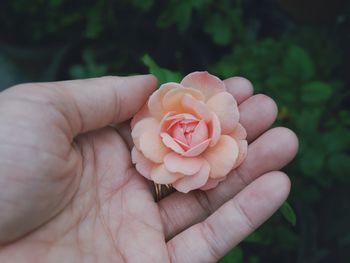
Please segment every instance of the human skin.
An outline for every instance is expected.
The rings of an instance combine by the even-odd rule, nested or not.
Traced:
[[[137,173],[130,160],[130,150],[132,146],[128,121],[142,106],[157,86],[157,80],[150,74],[130,77],[105,77],[92,79],[46,83],[34,83],[17,85],[0,93],[0,262],[203,262],[215,262],[273,214],[288,196],[291,182],[283,172],[278,171],[296,156],[298,141],[293,132],[285,128],[268,129],[276,118],[277,108],[273,100],[264,95],[252,95],[253,90],[249,81],[236,77],[225,80],[228,91],[237,99],[241,116],[240,122],[247,129],[249,145],[247,158],[237,170],[231,172],[226,180],[212,191],[193,191],[187,194],[173,193],[156,204],[148,181]],[[118,124],[116,130],[110,124]]]

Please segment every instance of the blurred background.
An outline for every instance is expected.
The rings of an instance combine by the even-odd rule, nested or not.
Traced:
[[[83,78],[107,75],[127,75],[150,72],[156,75],[161,82],[180,80],[183,75],[196,70],[206,70],[223,78],[239,74],[251,80],[257,92],[266,93],[278,102],[279,114],[275,125],[287,126],[295,131],[300,139],[300,150],[297,157],[285,170],[290,176],[293,184],[290,198],[276,214],[258,230],[225,256],[220,262],[246,262],[250,263],[269,262],[350,262],[350,56],[350,1],[328,0],[173,0],[166,1],[154,0],[71,0],[1,0],[0,5],[0,90],[17,83]]]

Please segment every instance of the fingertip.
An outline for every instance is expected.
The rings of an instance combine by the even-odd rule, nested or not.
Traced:
[[[141,75],[135,76],[141,78],[146,84],[147,82],[147,86],[145,86],[151,90],[149,91],[153,91],[152,92],[157,88],[158,84],[158,79],[152,74],[144,74],[146,75]]]
[[[245,101],[239,106],[240,116],[240,121],[247,131],[248,137],[248,141],[250,142],[254,140],[261,134],[269,128],[277,118],[278,110],[277,105],[274,100],[267,96],[263,94],[258,94],[251,97]]]
[[[126,86],[134,86],[135,84],[136,88],[138,88],[146,91],[149,93],[153,92],[157,87],[158,85],[158,80],[154,75],[150,74],[146,74],[142,75],[137,75],[122,77],[111,77],[114,78],[114,81],[120,81],[125,82]]]
[[[279,201],[278,206],[278,207],[287,199],[290,192],[291,187],[291,183],[290,179],[288,175],[281,171],[273,171],[264,175],[265,177],[269,177],[269,181],[272,183],[269,186],[269,190],[273,196],[273,200]]]
[[[254,89],[252,83],[247,79],[243,77],[237,76],[224,80],[225,86],[226,84],[227,91],[233,95],[239,104],[243,102],[245,100],[253,95],[254,91]]]
[[[288,152],[288,156],[289,158],[288,162],[294,158],[298,151],[299,147],[299,140],[297,136],[293,131],[288,128],[284,127],[277,127],[275,128],[274,128],[269,131],[272,135],[272,137],[278,137],[280,142],[284,142],[284,152]]]
[[[275,101],[270,97],[264,94],[258,94],[254,96],[256,99],[256,100],[260,101],[261,104],[264,105],[264,108],[267,113],[269,113],[270,116],[273,121],[275,121],[277,117],[278,113],[278,107]]]

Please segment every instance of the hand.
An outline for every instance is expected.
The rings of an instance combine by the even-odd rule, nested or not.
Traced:
[[[247,158],[239,168],[231,173],[227,180],[214,189],[206,192],[194,191],[188,194],[174,193],[155,204],[150,186],[145,179],[136,172],[130,160],[130,132],[125,121],[131,118],[146,101],[157,85],[154,77],[147,75],[130,77],[107,77],[84,80],[19,85],[2,92],[0,98],[0,262],[207,262],[215,262],[274,213],[287,197],[290,189],[290,181],[284,173],[278,171],[293,158],[297,151],[298,143],[295,134],[286,128],[276,128],[266,131],[276,118],[277,108],[273,100],[263,95],[252,95],[253,91],[250,83],[243,78],[231,78],[225,81],[229,90],[240,104],[241,122],[247,129],[250,144]],[[119,132],[107,125],[121,122]]]

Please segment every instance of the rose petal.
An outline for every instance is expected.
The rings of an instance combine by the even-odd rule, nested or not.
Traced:
[[[247,135],[247,133],[244,127],[239,123],[238,123],[236,127],[233,131],[233,132],[229,134],[232,137],[237,140],[242,140],[246,139]]]
[[[173,138],[177,141],[180,141],[181,143],[182,144],[187,145],[187,140],[184,134],[184,133],[183,129],[179,128],[180,127],[176,127],[172,130],[174,131],[171,133]]]
[[[244,160],[245,159],[247,154],[248,144],[246,140],[238,140],[237,142],[239,150],[238,156],[235,164],[233,168],[234,169],[241,165],[241,164]]]
[[[182,120],[179,118],[174,119],[174,118],[176,115],[176,113],[174,112],[169,112],[165,114],[160,123],[160,130],[161,132],[165,132],[169,127],[171,125],[173,125],[173,123]]]
[[[198,172],[203,164],[204,159],[200,157],[191,157],[193,158],[184,157],[180,155],[173,152],[171,152],[166,155],[164,159],[164,164],[167,170],[171,172],[175,173],[179,172],[180,173],[188,176],[193,175]]]
[[[160,136],[159,137],[159,132],[154,130],[149,130],[141,134],[139,140],[139,150],[143,153],[145,157],[152,161],[156,163],[162,163],[165,155],[169,152],[169,150],[163,143]]]
[[[135,165],[136,170],[143,176],[148,179],[151,180],[150,174],[152,169],[155,164],[151,161],[144,157],[144,155],[134,147],[133,148],[131,152],[132,161]]]
[[[212,189],[216,187],[217,187],[217,186],[220,182],[225,180],[226,179],[226,175],[225,177],[217,178],[213,179],[215,178],[208,178],[208,179],[205,185],[203,185],[200,189],[200,190],[204,190],[204,191]]]
[[[182,89],[182,85],[175,83],[167,83],[162,85],[161,85],[159,89],[154,92],[150,97],[148,101],[148,107],[151,115],[159,120],[161,120],[164,115],[168,112],[163,107],[162,101],[164,96],[165,96],[168,91],[181,87]]]
[[[192,190],[197,189],[203,186],[207,181],[209,176],[210,168],[209,164],[205,161],[203,161],[203,165],[202,165],[200,170],[195,174],[191,176],[187,176],[180,179],[174,182],[172,185],[176,190],[180,192],[187,193]]]
[[[208,139],[208,128],[206,123],[202,120],[201,120],[196,127],[192,134],[191,140],[190,147],[193,147],[204,141]]]
[[[136,149],[140,149],[140,146],[139,139],[142,134],[147,131],[152,130],[156,131],[159,130],[159,125],[160,127],[159,121],[152,117],[150,117],[141,120],[135,124],[134,128],[132,130],[131,135],[135,145],[138,148]]]
[[[132,129],[133,129],[136,123],[145,118],[150,117],[151,117],[151,115],[149,111],[148,106],[147,104],[144,104],[140,110],[140,111],[137,112],[132,119],[130,124],[131,128]]]
[[[232,132],[238,124],[239,118],[239,113],[236,100],[234,98],[230,93],[226,92],[221,92],[212,97],[207,101],[207,105],[218,117],[220,121],[221,129],[221,134],[228,134]]]
[[[211,119],[211,113],[207,106],[203,102],[199,101],[188,95],[184,95],[181,102],[183,107],[186,112],[193,114],[201,119],[202,119],[207,122],[209,122]]]
[[[160,135],[165,146],[180,154],[183,154],[184,152],[184,150],[182,148],[169,134],[165,133],[161,133]]]
[[[206,150],[208,146],[210,143],[211,139],[208,139],[199,144],[194,147],[191,148],[182,154],[183,156],[188,157],[194,157],[199,155]]]
[[[166,93],[162,100],[163,108],[167,111],[174,111],[179,113],[183,112],[183,109],[181,103],[180,103],[184,95],[188,95],[199,101],[204,101],[204,97],[201,92],[195,89],[189,88],[185,88],[181,85],[179,83],[180,88],[173,89]]]
[[[177,180],[183,177],[184,176],[178,173],[172,173],[170,172],[166,169],[164,164],[159,164],[161,165],[154,166],[151,172],[150,176],[152,180],[156,183],[161,184],[171,184]]]
[[[218,141],[220,137],[221,133],[220,121],[219,120],[215,113],[212,113],[212,119],[208,126],[209,130],[209,137],[211,140],[210,147],[213,147]]]
[[[239,152],[238,146],[235,140],[231,137],[227,135],[222,135],[219,140],[217,144],[213,147],[207,149],[202,156],[207,160],[211,167],[210,178],[217,178],[225,176],[229,173],[235,164],[238,156],[238,150]]]
[[[186,144],[182,142],[175,138],[174,137],[174,141],[180,145],[184,150],[185,151],[187,151],[190,147]]]
[[[196,89],[197,89],[203,93],[207,101],[210,97],[211,97],[220,92],[226,91],[225,85],[224,82],[217,77],[208,73],[209,72],[203,71],[205,72],[195,72],[191,73],[184,77],[180,84],[181,84],[185,87],[190,87]]]

